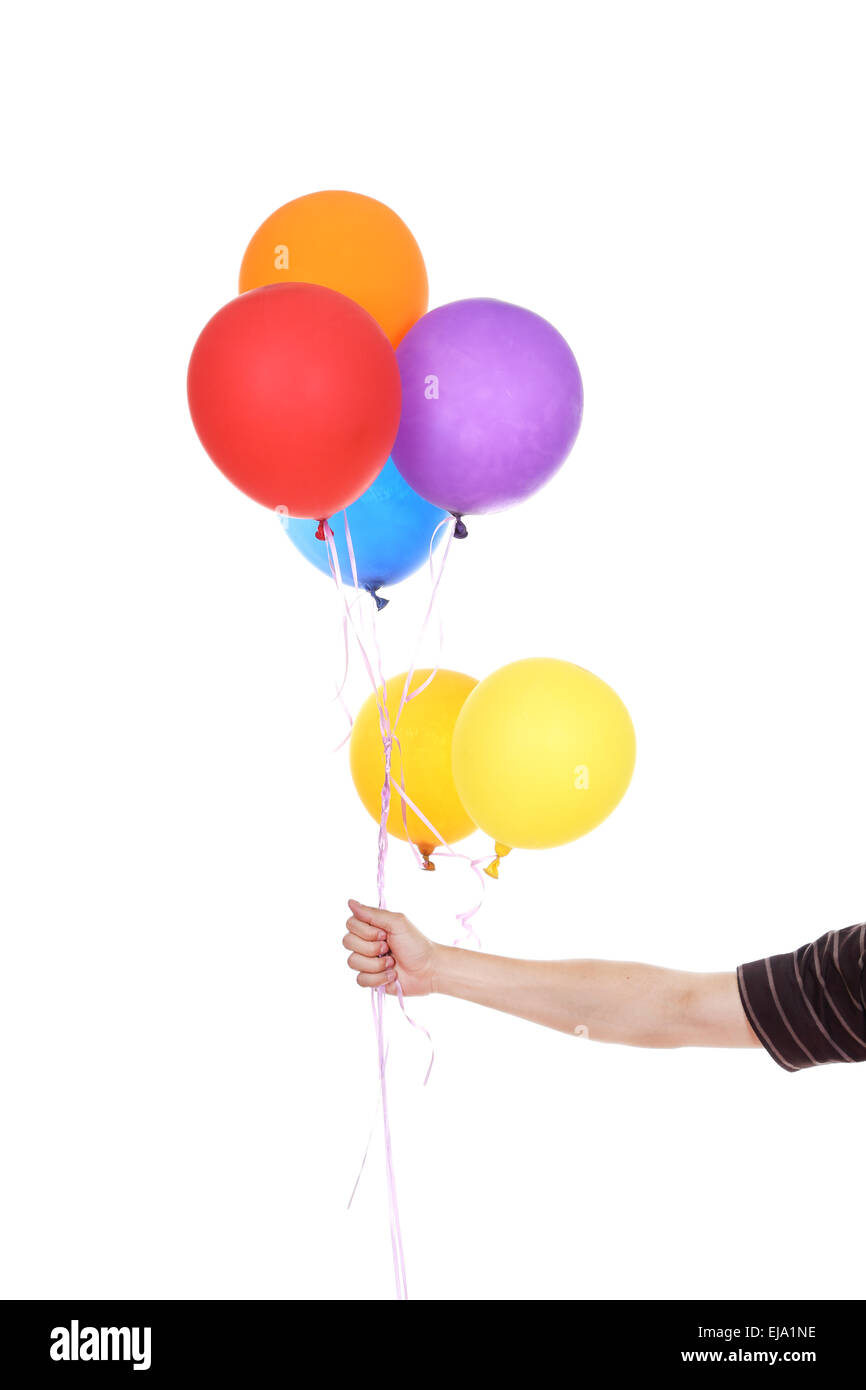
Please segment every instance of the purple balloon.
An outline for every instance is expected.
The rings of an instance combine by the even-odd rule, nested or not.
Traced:
[[[499,510],[526,498],[547,482],[569,455],[580,428],[583,406],[583,387],[577,363],[566,341],[546,320],[526,309],[495,299],[468,299],[438,307],[417,321],[396,351],[402,382],[402,415],[391,457],[410,486],[430,503],[458,515]]]

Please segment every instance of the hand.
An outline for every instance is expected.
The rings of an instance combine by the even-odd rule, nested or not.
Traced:
[[[357,984],[363,987],[385,986],[387,994],[396,995],[398,981],[405,997],[429,994],[435,990],[435,966],[437,946],[429,940],[402,914],[365,906],[350,898],[348,904],[353,915],[346,921],[347,931],[342,943],[350,953],[347,962],[348,967],[357,972]]]

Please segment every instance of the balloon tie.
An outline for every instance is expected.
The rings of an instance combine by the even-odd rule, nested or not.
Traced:
[[[322,541],[326,541],[325,528],[328,519],[319,519],[317,528],[315,534],[315,539]]]
[[[484,868],[484,872],[490,877],[498,880],[499,876],[499,867],[501,859],[508,855],[512,851],[509,847],[497,841],[495,844],[495,858]]]
[[[388,599],[379,594],[377,586],[367,585],[365,588],[375,602],[377,611],[381,611],[389,603]]]
[[[468,530],[462,519],[462,514],[457,512],[452,512],[452,515],[455,519],[454,535],[455,539],[465,539],[468,535]]]

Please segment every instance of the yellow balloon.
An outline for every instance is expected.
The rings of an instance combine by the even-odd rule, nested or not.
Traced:
[[[506,665],[482,681],[466,701],[455,726],[452,754],[456,789],[467,811],[478,826],[504,847],[536,849],[562,845],[592,830],[611,813],[628,789],[635,762],[635,736],[631,718],[619,696],[597,676],[571,663],[557,659],[531,658]]]
[[[453,671],[439,669],[428,687],[404,706],[394,730],[395,740],[392,751],[392,793],[387,824],[388,833],[406,840],[399,789],[402,772],[406,794],[449,844],[472,834],[476,827],[459,799],[452,774],[451,751],[455,723],[466,699],[478,684],[475,678]],[[351,774],[360,799],[373,818],[379,822],[384,771],[384,755],[376,700],[372,694],[362,707],[354,723],[349,748]],[[406,819],[410,839],[426,857],[438,844],[435,838],[419,818],[407,806]],[[395,719],[406,680],[406,672],[387,680],[385,687],[387,706],[391,720]],[[409,693],[421,686],[431,673],[429,669],[414,672]]]

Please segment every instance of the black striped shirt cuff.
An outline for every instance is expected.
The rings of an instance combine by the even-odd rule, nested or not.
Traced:
[[[866,957],[866,923],[839,931],[831,932],[789,954],[778,955],[739,966],[737,974],[741,1000],[750,1023],[761,1043],[779,1065],[790,1072],[832,1062],[866,1061],[866,1003],[864,999],[864,961]]]

